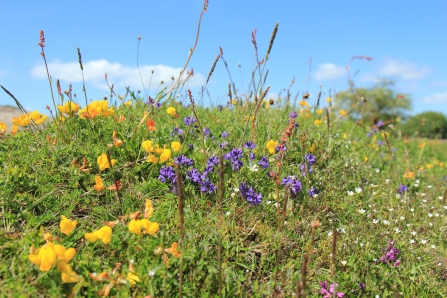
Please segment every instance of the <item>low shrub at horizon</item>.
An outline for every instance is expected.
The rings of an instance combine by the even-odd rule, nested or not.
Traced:
[[[164,104],[146,103],[138,97],[120,106],[112,106],[105,100],[93,102],[83,108],[75,102],[58,106],[62,115],[44,126],[34,124],[15,135],[5,132],[0,142],[0,186],[2,229],[0,237],[0,274],[5,295],[39,295],[59,297],[63,295],[156,297],[177,295],[181,284],[184,296],[211,296],[222,292],[225,297],[274,295],[289,297],[297,291],[297,286],[309,295],[325,297],[402,296],[436,297],[447,294],[445,283],[447,275],[445,216],[447,211],[447,160],[442,149],[433,147],[425,140],[412,140],[398,136],[399,124],[387,125],[379,119],[372,127],[358,125],[345,110],[314,109],[304,97],[297,108],[277,101],[273,107],[267,100],[258,105],[240,100],[214,108],[202,108],[168,99]]]

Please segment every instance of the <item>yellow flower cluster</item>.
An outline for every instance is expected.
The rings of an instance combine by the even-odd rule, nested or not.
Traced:
[[[48,272],[57,261],[61,261],[68,262],[73,258],[77,251],[73,248],[68,248],[67,250],[64,246],[57,244],[53,244],[52,242],[48,242],[44,245],[36,250],[31,246],[30,253],[27,258],[34,264],[38,266],[41,271]]]
[[[23,114],[17,117],[12,117],[12,123],[16,126],[23,127],[27,126],[31,123],[41,124],[48,119],[48,115],[41,114],[36,110],[31,113]]]
[[[146,199],[144,215],[144,218],[140,220],[134,218],[129,222],[128,227],[129,231],[137,235],[140,235],[143,228],[143,234],[155,235],[158,232],[159,228],[159,224],[156,222],[152,222],[147,219],[153,216],[154,210],[152,201],[150,199]],[[139,212],[136,214],[140,214]]]
[[[68,236],[75,228],[77,223],[77,220],[73,221],[62,215],[62,219],[60,223],[60,226],[61,232]]]
[[[84,237],[90,242],[97,242],[95,241],[100,240],[105,244],[106,244],[110,243],[112,234],[112,228],[108,226],[104,226],[97,230],[92,233],[86,233]]]
[[[62,113],[67,114],[71,114],[75,113],[79,111],[80,107],[79,105],[71,101],[67,101],[62,107],[62,105],[58,105],[58,110]]]
[[[97,100],[99,101],[94,101],[87,106],[80,110],[79,109],[79,114],[81,118],[95,118],[99,116],[107,117],[112,115],[114,114],[114,110],[113,106],[110,108],[108,108],[108,101],[106,100]]]
[[[0,135],[2,135],[6,133],[7,129],[8,129],[6,124],[4,122],[0,122]]]
[[[176,109],[172,107],[168,107],[167,109],[167,113],[172,117],[174,117],[176,114]]]
[[[167,148],[165,144],[164,148],[160,148],[158,144],[154,146],[153,141],[149,140],[147,140],[142,142],[142,146],[145,151],[150,154],[147,158],[146,161],[155,164],[157,164],[160,159],[160,162],[165,162],[169,160],[171,158],[172,154],[171,150]],[[181,143],[177,141],[175,141],[171,143],[171,149],[176,152],[180,151],[181,149]],[[155,156],[150,153],[154,153],[159,154],[159,159]]]

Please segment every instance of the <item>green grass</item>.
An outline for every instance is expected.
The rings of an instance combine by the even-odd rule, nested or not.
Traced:
[[[387,127],[389,147],[379,132],[367,138],[365,129],[357,126],[350,137],[354,122],[331,112],[329,131],[324,117],[311,113],[310,117],[298,116],[299,127],[294,129],[286,144],[286,153],[269,154],[265,146],[270,139],[279,141],[289,122],[288,112],[298,109],[279,102],[268,110],[263,104],[257,115],[254,139],[246,116],[252,109],[246,104],[223,108],[195,108],[202,127],[208,127],[214,137],[208,136],[204,143],[207,158],[227,153],[234,147],[243,148],[243,167],[239,172],[225,165],[221,229],[219,210],[218,165],[209,178],[218,190],[210,194],[201,193],[196,184],[186,179],[186,168],[179,167],[183,178],[185,230],[180,259],[162,251],[180,240],[179,227],[178,199],[171,186],[158,180],[160,170],[166,163],[153,164],[145,161],[147,154],[140,144],[147,139],[161,146],[179,140],[183,146],[181,152],[172,152],[172,158],[182,154],[193,160],[199,172],[204,169],[201,135],[198,127],[183,124],[184,117],[193,116],[190,109],[170,100],[154,112],[156,131],[148,131],[145,125],[137,127],[149,107],[136,97],[132,106],[118,106],[113,116],[82,119],[76,115],[61,122],[52,121],[44,130],[33,133],[26,130],[0,140],[0,188],[1,210],[0,259],[0,285],[4,296],[40,296],[60,297],[72,293],[94,297],[110,281],[93,281],[89,273],[109,272],[114,284],[109,296],[156,297],[174,297],[178,295],[180,262],[183,268],[183,295],[187,297],[216,297],[219,291],[219,267],[222,267],[221,281],[223,297],[293,296],[301,279],[304,254],[309,255],[305,294],[311,297],[319,296],[321,282],[327,280],[338,284],[337,290],[349,297],[441,297],[447,294],[447,273],[445,216],[447,202],[442,197],[446,188],[447,162],[441,148],[428,145],[422,149],[418,146],[423,140],[406,142],[391,130]],[[59,271],[55,267],[45,273],[27,259],[31,246],[38,248],[45,244],[43,232],[53,235],[53,242],[76,248],[76,255],[69,263],[80,278],[77,283],[62,283]],[[84,235],[100,228],[108,221],[114,221],[144,209],[146,197],[154,202],[155,212],[150,220],[161,224],[157,235],[135,235],[128,230],[129,219],[121,219],[114,229],[110,244],[86,242]],[[302,182],[302,190],[296,198],[288,198],[283,227],[278,230],[278,208],[284,200],[285,188],[266,174],[278,172],[278,156],[282,156],[280,179],[294,174]],[[271,160],[269,169],[249,170],[248,150],[242,145],[251,139],[255,144],[256,163],[262,155]],[[253,206],[234,190],[244,181],[263,196],[261,204]],[[402,262],[397,266],[379,261],[391,238],[401,251],[397,258]],[[113,168],[100,172],[95,159],[107,150],[117,162]],[[100,175],[106,187],[114,184],[114,179],[121,181],[120,200],[114,190],[95,191],[95,175]],[[310,151],[317,159],[312,172],[302,177],[299,166]],[[77,227],[67,236],[61,233],[59,226],[62,214],[77,222]],[[127,278],[130,260],[140,281],[131,286]],[[113,129],[124,143],[121,147],[111,146]],[[396,196],[401,183],[410,188],[401,199]],[[76,159],[80,166],[84,157],[88,161],[86,173],[72,163]],[[179,116],[175,119],[166,113],[167,106],[175,107]],[[182,138],[169,134],[176,126],[184,131]],[[315,197],[309,197],[307,192],[313,186],[321,192]],[[414,179],[403,178],[407,168],[416,175]],[[316,219],[322,224],[312,232],[311,225]],[[117,262],[123,263],[115,274],[110,273]],[[325,120],[322,125],[314,126],[315,117]],[[338,230],[333,261],[334,229]],[[225,140],[219,136],[224,129],[230,136]],[[217,261],[220,242],[222,253],[221,264]],[[229,143],[224,151],[218,146],[224,141]],[[366,283],[366,290],[362,291],[358,283]],[[58,140],[53,146],[46,137]]]

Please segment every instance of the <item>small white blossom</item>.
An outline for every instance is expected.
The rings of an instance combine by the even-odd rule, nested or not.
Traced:
[[[433,217],[433,214],[429,213],[428,212],[428,216],[429,218]]]
[[[377,219],[373,219],[372,223],[375,224],[379,223],[379,220]]]
[[[231,214],[230,211],[227,211],[226,214],[226,216],[229,216]]]
[[[355,193],[351,191],[347,191],[347,193],[349,196],[353,196],[354,194]]]
[[[386,178],[385,183],[388,184],[390,180],[388,178],[387,180]]]
[[[375,170],[376,173],[379,173],[380,171],[379,167],[378,169],[377,167]]]
[[[435,249],[436,248],[435,245],[431,245],[431,248]]]
[[[412,231],[411,233],[413,236],[417,235],[417,232],[416,231]]]
[[[409,210],[413,213],[414,212],[414,208],[412,208]]]
[[[401,221],[405,220],[405,217],[404,216],[400,216],[400,220],[403,220]]]
[[[424,197],[427,195],[424,193],[420,193],[421,196]]]
[[[359,209],[358,212],[361,214],[363,214],[367,211],[363,209]]]
[[[416,183],[420,183],[420,182],[417,178],[415,181]]]
[[[345,260],[341,261],[341,263],[344,267],[347,263],[347,261],[343,261]]]
[[[414,244],[415,242],[415,240],[411,239],[409,240],[410,244]]]
[[[427,188],[430,188],[428,189],[432,188],[432,185],[428,185]]]
[[[399,233],[402,231],[398,228],[396,228],[394,229],[395,233]]]
[[[239,192],[239,188],[233,188],[234,193],[235,192]]]
[[[384,220],[382,221],[384,225],[388,225],[391,223],[387,220]]]
[[[361,193],[362,192],[362,188],[358,187],[359,188],[355,188],[356,193]]]
[[[265,204],[269,205],[273,202],[269,200],[265,202],[267,203]]]
[[[427,244],[428,241],[423,239],[419,241],[422,243],[420,244],[425,244],[423,245]]]
[[[150,276],[151,277],[155,275],[155,272],[151,270],[148,272],[149,277]]]
[[[392,208],[387,209],[391,212],[395,209]]]

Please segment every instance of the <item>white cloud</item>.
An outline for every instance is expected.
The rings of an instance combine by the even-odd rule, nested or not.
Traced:
[[[436,93],[428,96],[423,99],[423,102],[426,103],[433,103],[437,104],[442,103],[447,103],[447,92],[443,92],[445,93]]]
[[[395,59],[387,59],[384,64],[380,68],[378,73],[382,76],[392,76],[397,77],[404,80],[409,80],[422,78],[431,72],[431,69],[426,67],[420,67],[416,64],[411,62],[406,61],[402,61]]]
[[[105,81],[105,74],[107,74],[109,84],[114,84],[115,88],[120,88],[131,85],[131,88],[142,88],[141,81],[137,67],[133,67],[125,66],[119,63],[114,63],[110,62],[105,59],[87,61],[83,63],[83,69],[85,81],[92,84],[96,88],[104,90],[109,90]],[[140,69],[146,88],[148,88],[152,70],[154,71],[151,84],[151,88],[157,88],[162,80],[167,84],[172,84],[171,76],[178,78],[181,68],[176,68],[164,65],[141,65]],[[68,83],[82,82],[82,74],[78,62],[69,62],[65,63],[59,60],[54,60],[48,64],[50,74],[54,80],[58,79]],[[44,65],[37,65],[31,71],[32,77],[43,79],[47,78],[46,70]],[[194,73],[194,76],[190,79],[188,83],[190,87],[202,86],[205,82],[204,76],[199,73]],[[187,75],[185,71],[184,77]]]
[[[360,81],[364,82],[368,82],[377,83],[381,81],[382,79],[380,76],[369,73],[368,73],[366,74],[365,74],[360,77]]]
[[[339,78],[347,74],[346,69],[344,66],[338,66],[332,63],[325,63],[319,65],[318,68],[315,72],[315,78],[318,80],[331,80]]]

